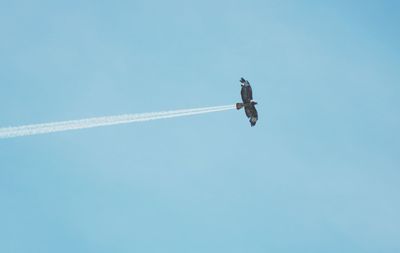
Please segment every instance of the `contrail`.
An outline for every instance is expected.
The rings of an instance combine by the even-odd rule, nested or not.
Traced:
[[[134,114],[128,114],[111,116],[99,117],[76,120],[65,121],[46,123],[27,125],[12,127],[0,128],[0,138],[9,138],[57,132],[81,129],[112,125],[154,120],[187,116],[192,115],[223,111],[235,109],[235,105],[226,105],[224,106],[219,106],[188,109],[159,112]]]

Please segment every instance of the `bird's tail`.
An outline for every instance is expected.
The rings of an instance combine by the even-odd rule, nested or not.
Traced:
[[[239,110],[245,105],[242,103],[236,103],[236,109]]]

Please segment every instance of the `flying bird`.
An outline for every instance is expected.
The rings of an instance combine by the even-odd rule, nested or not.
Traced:
[[[245,113],[248,118],[252,128],[256,123],[258,119],[258,114],[256,109],[255,106],[257,102],[253,100],[252,91],[252,89],[249,82],[242,77],[240,80],[242,86],[241,91],[242,103],[236,103],[236,107],[238,111],[239,110],[243,107],[244,107]]]

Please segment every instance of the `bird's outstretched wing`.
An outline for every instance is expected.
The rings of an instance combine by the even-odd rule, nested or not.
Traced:
[[[250,119],[249,121],[252,127],[253,126],[256,124],[256,123],[258,119],[258,113],[254,105],[249,105],[251,106],[246,106],[245,109],[246,116]]]
[[[242,83],[241,96],[244,104],[251,103],[249,102],[253,99],[252,94],[252,89],[249,82],[243,78],[241,78],[240,82]]]

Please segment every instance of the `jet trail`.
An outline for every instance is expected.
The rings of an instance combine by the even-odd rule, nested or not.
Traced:
[[[227,105],[221,106],[199,108],[178,110],[160,112],[133,114],[128,114],[111,116],[99,117],[76,120],[65,121],[46,123],[27,125],[12,127],[0,128],[0,138],[9,138],[57,132],[81,129],[112,125],[122,124],[162,119],[179,117],[223,111],[235,109],[235,105]]]

